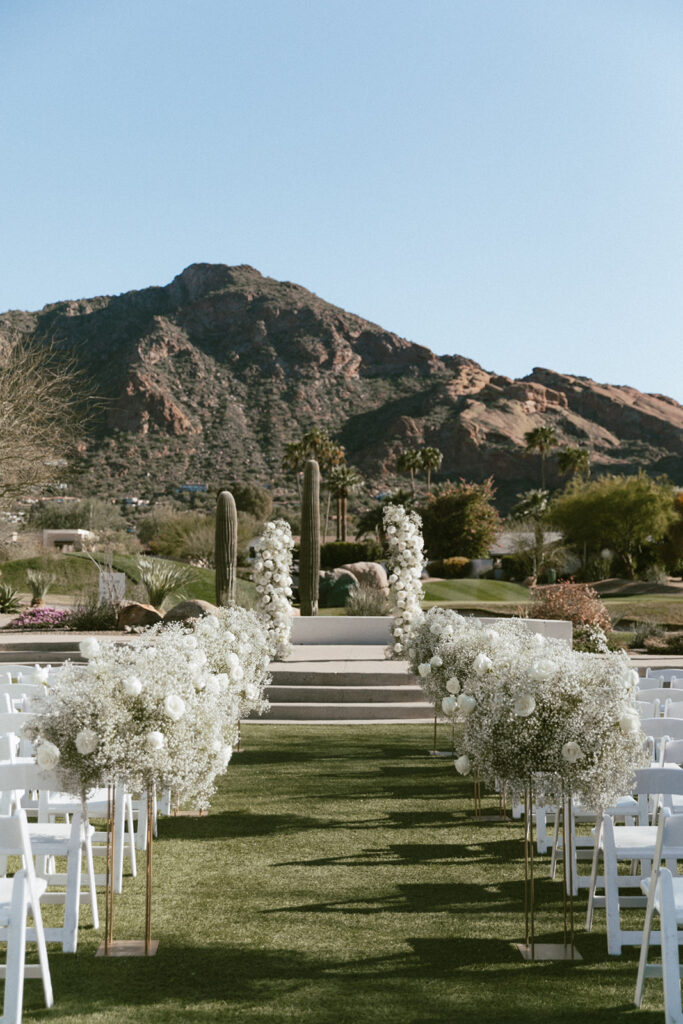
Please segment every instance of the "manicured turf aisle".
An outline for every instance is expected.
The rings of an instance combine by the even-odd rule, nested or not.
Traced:
[[[523,938],[521,827],[473,823],[470,782],[457,779],[449,759],[428,759],[429,727],[299,727],[254,725],[244,728],[245,751],[236,756],[209,817],[162,819],[154,853],[154,934],[161,944],[155,959],[105,960],[93,957],[99,938],[86,929],[75,958],[55,951],[51,958],[57,1006],[49,1013],[41,1010],[35,981],[29,984],[26,1019],[62,1024],[157,1024],[161,1022],[354,1022],[484,1024],[491,1022],[661,1022],[661,987],[649,981],[645,1012],[631,1008],[638,951],[608,960],[601,913],[598,932],[576,939],[584,964],[524,964],[510,943]],[[138,937],[143,929],[143,871],[115,901],[117,938]],[[561,887],[544,879],[538,883],[540,938],[561,940]]]

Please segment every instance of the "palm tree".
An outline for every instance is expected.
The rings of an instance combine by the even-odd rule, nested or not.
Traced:
[[[300,441],[292,441],[285,446],[285,450],[282,461],[282,466],[283,470],[292,470],[295,474],[299,498],[301,500],[301,483],[300,474],[302,471],[307,457]]]
[[[546,427],[537,427],[525,433],[524,438],[526,445],[527,452],[539,451],[541,459],[541,487],[544,491],[546,485],[545,476],[545,460],[550,450],[558,444],[558,438],[554,429],[551,425]]]
[[[335,496],[337,503],[337,541],[345,542],[347,538],[348,508],[347,503],[348,495],[362,485],[363,479],[355,468],[344,463],[332,467],[329,472],[328,483],[330,493]]]
[[[405,449],[397,456],[397,467],[400,472],[408,472],[410,476],[412,498],[415,499],[415,471],[422,468],[421,455],[420,451],[416,449]]]
[[[443,460],[443,454],[438,448],[434,447],[426,446],[419,452],[421,468],[425,470],[427,475],[427,492],[431,494],[431,473],[439,469]]]
[[[580,447],[569,447],[558,453],[558,466],[561,473],[566,474],[571,473],[573,477],[578,477],[586,480],[590,474],[590,455],[588,450]]]
[[[512,510],[511,514],[513,518],[519,521],[529,521],[532,525],[534,537],[533,566],[533,575],[537,578],[542,570],[545,550],[545,525],[547,521],[550,506],[549,499],[549,491],[542,489],[533,489],[518,495],[519,500]]]

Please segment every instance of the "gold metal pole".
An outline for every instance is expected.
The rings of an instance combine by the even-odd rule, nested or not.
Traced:
[[[530,908],[531,930],[531,959],[535,960],[535,912],[534,908],[535,900],[534,871],[534,853],[533,830],[533,794],[532,785],[530,781],[529,788],[529,849],[530,871]]]
[[[564,787],[562,788],[562,802],[556,813],[562,816],[563,869],[563,939],[565,950],[567,946],[568,938],[567,896],[568,873],[567,868],[567,811]]]
[[[528,785],[524,786],[524,945],[528,947]]]
[[[145,930],[145,956],[150,956],[151,938],[152,887],[152,849],[154,826],[153,792],[148,790],[147,797],[147,840],[146,863],[146,907]]]
[[[105,870],[105,918],[104,941],[104,955],[109,956],[110,932],[110,899],[109,897],[111,885],[111,852],[112,844],[111,840],[112,824],[112,785],[107,786],[107,819],[106,828],[107,832],[106,841]]]
[[[574,895],[573,891],[574,885],[574,870],[573,861],[574,857],[573,838],[573,807],[571,790],[567,796],[567,805],[569,821],[569,838],[568,847],[569,869],[569,894],[570,916],[570,929],[571,959],[575,960],[574,939]]]

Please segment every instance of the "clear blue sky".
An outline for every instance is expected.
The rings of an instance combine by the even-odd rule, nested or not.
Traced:
[[[0,6],[0,307],[37,309],[46,303],[166,283],[191,262],[249,263],[267,275],[300,283],[328,300],[441,353],[460,353],[513,377],[540,365],[683,398],[683,7],[679,0],[170,0],[5,0]]]

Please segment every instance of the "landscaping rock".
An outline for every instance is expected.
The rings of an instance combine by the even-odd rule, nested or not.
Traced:
[[[136,627],[144,627],[154,625],[162,620],[163,616],[157,609],[150,605],[133,602],[124,606],[119,610],[117,618],[117,628],[121,630]]]
[[[181,621],[185,621],[199,618],[217,611],[217,606],[205,601],[197,599],[188,600],[182,601],[169,610],[163,617],[165,622]]]
[[[374,589],[379,590],[388,595],[389,591],[388,576],[384,566],[376,562],[358,562],[346,564],[340,568],[352,573],[361,585]]]
[[[339,568],[326,572],[320,572],[319,597],[320,606],[325,608],[344,607],[349,593],[353,589],[358,586],[358,579],[353,573],[345,569]]]

